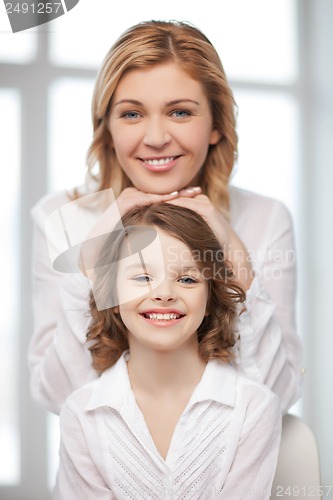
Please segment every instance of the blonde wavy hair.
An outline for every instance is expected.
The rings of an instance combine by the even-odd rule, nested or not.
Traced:
[[[235,113],[236,105],[220,59],[215,49],[206,36],[195,27],[187,23],[172,21],[148,21],[136,25],[127,30],[115,43],[107,53],[96,80],[92,102],[93,140],[87,155],[88,177],[97,181],[97,191],[112,187],[115,197],[119,196],[121,191],[132,184],[120,166],[113,148],[108,123],[108,114],[112,97],[121,78],[125,72],[134,69],[144,69],[159,64],[175,62],[193,79],[201,83],[209,102],[213,118],[213,127],[221,133],[221,140],[215,145],[211,145],[202,169],[199,184],[216,208],[226,213],[229,207],[228,181],[237,155],[237,139]],[[96,173],[96,163],[98,168]]]
[[[96,297],[113,297],[112,303],[117,305],[116,292],[117,271],[115,266],[106,266],[105,263],[118,262],[121,256],[121,251],[128,243],[129,229],[142,231],[142,226],[159,228],[185,243],[193,253],[197,265],[203,272],[208,285],[207,313],[197,331],[198,341],[198,351],[201,358],[206,361],[212,358],[227,360],[232,356],[232,348],[235,343],[235,327],[234,323],[237,313],[236,304],[245,300],[245,293],[235,280],[231,266],[225,261],[221,246],[213,232],[203,218],[190,209],[165,203],[158,203],[151,205],[133,209],[125,214],[122,219],[122,229],[110,234],[106,240],[100,254],[99,261],[96,266],[96,276],[94,286]],[[87,339],[93,360],[93,366],[98,372],[102,372],[115,363],[124,351],[129,348],[127,330],[121,318],[117,306],[101,310],[97,306],[94,294],[90,292],[90,311],[92,319],[87,334]]]

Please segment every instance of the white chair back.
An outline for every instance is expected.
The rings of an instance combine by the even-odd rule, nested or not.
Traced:
[[[278,500],[282,498],[296,498],[300,500],[311,498],[313,500],[317,500],[322,499],[319,454],[316,439],[309,426],[301,418],[288,414],[283,417],[282,433],[282,437],[277,467],[272,489],[271,500]]]

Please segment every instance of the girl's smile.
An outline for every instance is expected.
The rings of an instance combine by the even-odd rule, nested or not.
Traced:
[[[206,158],[209,146],[218,142],[221,134],[213,128],[211,111],[208,100],[200,83],[194,80],[175,63],[159,64],[149,69],[136,69],[126,72],[120,80],[111,102],[109,124],[113,146],[120,165],[135,187],[145,192],[152,192],[158,194],[169,193],[195,183],[199,172]]]
[[[180,321],[186,315],[179,311],[179,310],[167,308],[153,308],[155,309],[145,311],[140,313],[140,316],[144,318],[146,321],[159,327],[172,326]]]

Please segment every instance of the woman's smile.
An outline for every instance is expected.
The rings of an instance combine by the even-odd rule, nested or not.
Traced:
[[[161,173],[166,172],[172,169],[176,165],[178,160],[180,159],[181,155],[174,156],[157,157],[151,158],[140,158],[143,165],[146,169],[152,172]]]

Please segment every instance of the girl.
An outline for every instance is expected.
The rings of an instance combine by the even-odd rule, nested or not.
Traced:
[[[189,209],[160,203],[129,211],[123,218],[124,230],[107,240],[97,266],[94,289],[90,302],[92,320],[88,333],[94,366],[101,376],[72,394],[65,403],[60,414],[61,432],[60,466],[55,493],[56,499],[81,498],[115,499],[208,498],[269,498],[279,447],[281,414],[277,397],[264,386],[243,378],[228,362],[234,342],[234,320],[238,317],[236,310],[246,296],[233,279],[231,270],[224,261],[222,248],[211,230],[201,217]],[[161,253],[156,242],[141,250],[140,240],[146,241],[147,229],[155,230]],[[106,299],[117,305],[103,310]]]
[[[45,233],[45,218],[55,210],[61,210],[75,197],[79,198],[81,215],[100,226],[96,233],[110,231],[110,211],[100,204],[91,202],[91,195],[112,188],[120,216],[132,208],[159,202],[167,202],[192,209],[202,216],[214,231],[232,265],[238,282],[246,292],[246,300],[240,317],[239,338],[234,348],[234,363],[241,372],[254,380],[265,384],[279,395],[284,413],[300,395],[300,343],[295,326],[295,261],[293,231],[289,213],[280,202],[228,186],[237,151],[233,97],[217,53],[207,38],[193,26],[176,22],[146,22],[133,27],[123,34],[108,53],[97,78],[93,100],[94,138],[88,154],[89,166],[87,186],[72,193],[62,193],[45,197],[36,207],[33,213],[36,224],[33,265],[35,330],[30,345],[29,357],[32,393],[35,399],[52,411],[58,412],[63,402],[72,391],[98,375],[91,365],[91,356],[85,345],[85,336],[89,323],[85,313],[88,307],[89,281],[80,273],[65,276],[55,271],[49,258]]]

